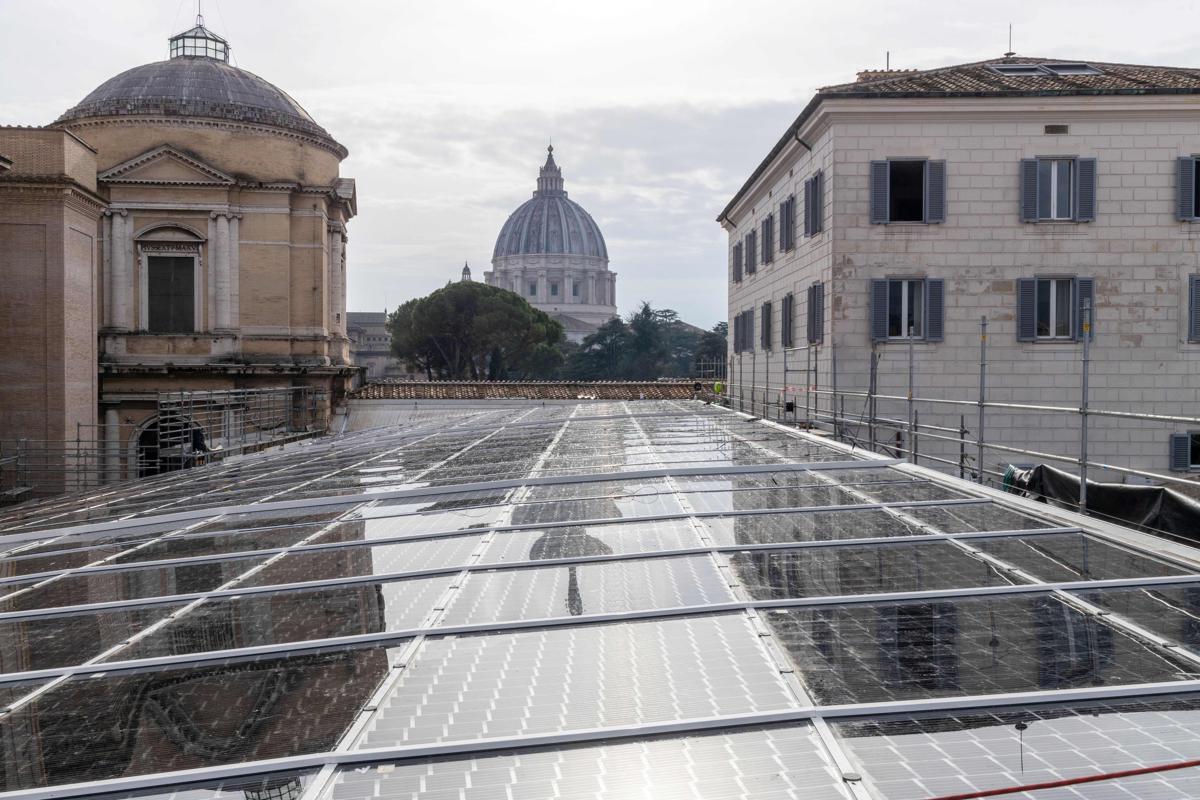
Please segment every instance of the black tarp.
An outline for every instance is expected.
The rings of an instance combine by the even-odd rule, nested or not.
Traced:
[[[1104,518],[1119,520],[1133,527],[1152,533],[1165,533],[1194,542],[1200,542],[1200,503],[1178,492],[1162,487],[1088,482],[1088,511]],[[1078,477],[1045,465],[1039,465],[1026,471],[1010,467],[1005,477],[1005,487],[1007,491],[1073,510],[1078,508],[1080,481]]]

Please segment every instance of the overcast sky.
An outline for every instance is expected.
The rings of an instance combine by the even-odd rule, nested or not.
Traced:
[[[924,68],[1001,56],[1012,21],[1015,51],[1023,55],[1200,67],[1200,10],[1195,2],[943,2],[778,2],[694,0],[504,1],[204,0],[206,23],[232,43],[234,62],[285,89],[351,151],[341,174],[358,179],[359,216],[350,224],[350,310],[381,310],[441,286],[469,261],[477,278],[488,266],[495,237],[509,213],[530,196],[550,136],[570,194],[594,216],[606,236],[622,314],[643,300],[679,311],[687,321],[707,327],[725,318],[725,246],[715,216],[819,86],[852,80],[857,69],[881,68],[890,49],[892,67]],[[130,67],[167,57],[166,37],[192,24],[196,0],[0,0],[0,124],[46,124],[105,79]]]

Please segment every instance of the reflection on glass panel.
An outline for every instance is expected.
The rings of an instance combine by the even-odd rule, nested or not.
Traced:
[[[1056,582],[1163,576],[1189,573],[1188,569],[1113,545],[1083,534],[1054,534],[1042,536],[972,540],[972,545],[1047,582]]]
[[[480,560],[485,564],[590,555],[602,553],[627,554],[700,547],[702,543],[694,530],[686,519],[646,522],[618,523],[604,525],[538,529],[498,532]]]
[[[773,543],[915,535],[924,534],[923,530],[880,510],[851,510],[846,511],[767,514],[704,518],[699,521],[709,530],[711,538],[719,545]]]
[[[686,499],[697,512],[742,511],[775,508],[819,507],[837,505],[854,505],[864,503],[862,499],[841,488],[825,485],[803,485],[792,487],[733,489],[726,491],[711,491],[684,494]]]
[[[481,535],[471,534],[388,544],[371,545],[367,544],[346,547],[290,552],[248,578],[242,586],[261,586],[322,580],[363,575],[375,575],[464,566],[482,539]]]
[[[730,561],[736,575],[754,599],[763,600],[799,597],[918,591],[984,586],[1007,585],[1011,582],[987,563],[948,543],[900,543],[870,546],[819,547],[788,551],[757,551],[732,554]]]
[[[521,631],[512,633],[428,639],[386,698],[356,746],[364,748],[541,733],[787,708],[794,702],[743,614]]]
[[[133,550],[114,559],[112,563],[127,563],[163,559],[179,559],[225,553],[271,549],[290,546],[315,533],[319,528],[314,526],[310,528],[300,527],[292,528],[288,527],[195,536],[173,536]]]
[[[235,777],[213,782],[171,786],[92,796],[94,800],[298,800],[316,777],[318,773],[314,770],[295,773],[281,773],[263,776]]]
[[[625,496],[569,500],[552,503],[523,504],[514,506],[510,525],[537,525],[545,523],[622,518],[664,514],[683,514],[683,509],[674,496],[669,494]]]
[[[255,594],[239,597],[211,599],[194,608],[142,640],[112,656],[110,660],[138,659],[393,631],[409,630],[420,626],[451,582],[451,576]]]
[[[393,800],[421,800],[435,796],[447,798],[556,798],[576,800],[607,798],[687,798],[691,800],[721,800],[744,797],[816,800],[838,800],[848,797],[841,779],[810,725],[804,724],[787,727],[737,729],[682,737],[661,737],[605,744],[495,752],[490,754],[412,760],[341,769],[321,800],[357,800],[371,796]]]
[[[956,696],[1179,680],[1194,676],[1194,666],[1161,650],[1153,649],[1047,595],[998,597],[769,611],[766,617],[802,674],[806,686],[820,703],[870,702],[944,696]]]
[[[7,673],[60,667],[80,664],[119,644],[180,608],[183,604],[164,605],[5,621],[0,620],[0,672]]]
[[[457,594],[444,619],[444,624],[465,624],[617,612],[730,602],[733,598],[710,556],[610,562],[535,569],[506,570],[472,574]],[[608,549],[597,539],[591,539],[599,555]]]
[[[254,557],[171,566],[142,568],[87,574],[70,574],[0,600],[0,611],[6,612],[77,605],[210,591],[227,583],[263,561],[266,557]]]
[[[1000,708],[897,716],[832,723],[842,742],[883,796],[903,800],[1007,788],[1034,783],[1056,781],[1200,758],[1200,701],[1194,694],[1158,698]],[[1087,784],[1032,794],[1015,794],[1011,797],[1132,798],[1186,798],[1200,796],[1200,775],[1192,770],[1150,776],[1155,782],[1136,790],[1129,781]]]
[[[980,503],[937,507],[933,506],[904,509],[904,513],[908,514],[933,527],[940,532],[950,533],[978,531],[1022,530],[1049,527],[1059,527],[1055,523],[1011,510],[993,503]]]
[[[233,661],[194,667],[96,674],[72,678],[0,720],[0,733],[10,744],[5,779],[9,790],[278,758],[332,749],[387,671],[392,650],[380,645],[290,656]]]
[[[1194,652],[1200,650],[1200,585],[1186,585],[1133,589],[1120,589],[1079,592],[1086,600],[1115,613],[1161,636],[1190,649]]]

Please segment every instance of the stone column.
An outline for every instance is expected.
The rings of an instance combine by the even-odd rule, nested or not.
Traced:
[[[607,289],[608,305],[612,306],[616,306],[615,287],[615,275],[611,273],[606,273],[607,282]]]
[[[589,271],[587,275],[587,296],[586,301],[590,304],[597,304],[596,294],[597,290],[597,286],[596,275],[594,271]]]
[[[130,233],[130,221],[125,210],[114,210],[111,219],[112,248],[111,289],[111,301],[112,327],[119,330],[127,331],[132,329],[132,293],[133,275],[132,252],[132,237]]]
[[[119,425],[119,415],[117,409],[109,407],[105,412],[104,432],[105,436],[105,483],[114,483],[121,480],[121,449]]]
[[[538,290],[536,298],[537,302],[542,303],[547,302],[548,294],[548,280],[546,272],[543,270],[537,273]]]
[[[337,329],[340,336],[347,336],[347,322],[346,318],[347,302],[346,266],[348,261],[348,238],[344,231],[340,235],[340,256],[336,264],[338,279],[338,288],[336,313]]]
[[[229,221],[229,245],[227,271],[229,280],[227,299],[228,313],[227,326],[232,330],[240,329],[240,295],[239,291],[240,271],[240,214],[232,214]]]
[[[577,302],[575,298],[573,290],[575,278],[573,271],[568,270],[564,270],[563,275],[563,302],[569,304]]]
[[[103,300],[102,327],[111,327],[113,323],[113,309],[112,305],[113,295],[113,228],[111,212],[106,210],[103,217],[103,250],[102,254],[103,262],[102,270],[104,290]]]
[[[328,325],[331,334],[337,335],[342,327],[341,322],[344,313],[344,304],[341,299],[341,290],[340,283],[342,275],[342,264],[344,244],[340,230],[331,226],[329,230],[330,240],[329,254]]]
[[[215,274],[215,318],[210,320],[212,327],[218,330],[227,330],[230,326],[230,282],[229,265],[230,235],[229,214],[220,213],[216,214],[216,233],[215,242],[212,248],[213,267]]]

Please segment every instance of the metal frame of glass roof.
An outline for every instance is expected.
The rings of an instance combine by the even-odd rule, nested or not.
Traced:
[[[577,749],[588,764],[624,742],[703,747],[717,733],[732,760],[741,743],[797,732],[794,782],[769,796],[902,797],[912,787],[861,755],[860,723],[922,714],[1167,697],[1200,697],[1200,641],[1185,621],[1200,610],[1200,560],[1187,548],[1038,505],[770,423],[697,403],[644,402],[512,407],[343,436],[38,505],[0,518],[7,548],[0,556],[0,732],[26,766],[5,770],[7,796],[29,798],[93,795],[167,797],[186,784],[197,797],[233,797],[221,781],[268,776],[302,800],[346,796],[364,779],[389,796],[442,797],[442,782],[468,800],[506,780],[517,796],[607,796],[618,774],[490,772],[490,763],[539,763]],[[697,761],[685,773],[642,774],[641,792],[659,795],[684,783],[695,797],[719,790]],[[980,786],[1020,782],[1006,766],[997,774],[978,772]],[[1064,759],[1053,775],[1084,774]],[[955,780],[971,783],[969,758]]]

